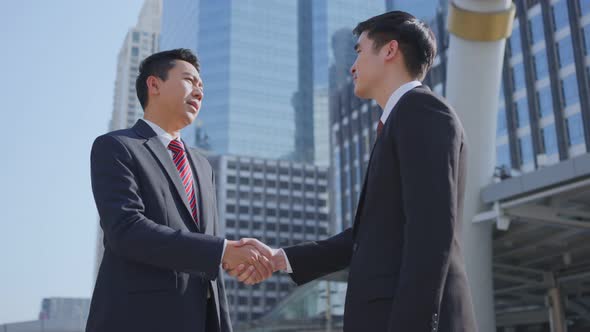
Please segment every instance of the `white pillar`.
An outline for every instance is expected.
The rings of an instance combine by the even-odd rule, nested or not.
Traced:
[[[492,224],[486,223],[472,224],[473,217],[484,209],[480,196],[481,189],[491,183],[495,164],[496,124],[500,84],[504,53],[505,40],[486,42],[465,40],[456,36],[451,33],[448,54],[447,99],[457,112],[465,128],[467,139],[468,170],[465,194],[463,251],[465,255],[467,272],[469,277],[477,322],[480,332],[496,332],[493,296],[492,271]],[[511,6],[511,0],[453,0],[456,6],[468,11],[486,13],[505,11]]]

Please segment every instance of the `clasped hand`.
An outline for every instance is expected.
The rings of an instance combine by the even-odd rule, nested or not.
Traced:
[[[228,241],[222,261],[224,270],[230,275],[245,284],[250,285],[259,283],[271,277],[274,272],[286,269],[286,262],[282,252],[278,249],[273,249],[254,238],[244,238],[239,241]]]

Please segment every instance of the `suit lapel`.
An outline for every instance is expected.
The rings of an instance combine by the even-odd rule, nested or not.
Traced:
[[[148,124],[143,121],[139,120],[134,127],[134,128],[138,134],[147,139],[147,140],[144,144],[151,152],[159,162],[161,166],[165,171],[169,179],[173,184],[189,215],[192,216],[190,207],[187,196],[181,181],[178,171],[171,158],[168,151],[158,138],[155,132],[150,128]]]

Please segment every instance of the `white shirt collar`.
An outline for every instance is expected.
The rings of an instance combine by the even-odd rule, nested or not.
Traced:
[[[155,132],[162,143],[167,148],[170,143],[174,138],[174,137],[164,130],[161,127],[154,123],[144,118],[140,119],[142,120],[148,124],[154,131]],[[180,141],[180,136],[178,138]]]
[[[416,87],[423,84],[419,81],[415,80],[402,85],[392,93],[387,102],[383,111],[381,118],[380,117],[381,122],[385,124],[391,112],[397,103],[401,98],[404,94]]]

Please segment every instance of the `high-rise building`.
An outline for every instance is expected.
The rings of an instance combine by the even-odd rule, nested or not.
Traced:
[[[306,241],[312,241],[325,238],[332,232],[328,216],[328,168],[283,160],[224,155],[208,157],[216,173],[216,180],[220,225],[222,232],[227,240],[238,240],[244,237],[254,237],[272,247],[283,247]],[[233,323],[248,321],[258,318],[273,308],[276,303],[290,294],[293,284],[289,276],[285,274],[276,274],[261,284],[250,286],[244,285],[226,275],[225,283]]]
[[[134,125],[137,120],[143,116],[143,110],[137,97],[135,85],[138,74],[141,61],[150,55],[159,51],[159,37],[162,6],[162,0],[145,0],[140,12],[136,26],[129,29],[125,37],[118,56],[116,78],[115,82],[112,117],[109,126],[109,131],[128,128]],[[103,244],[103,233],[99,226],[97,240],[95,272],[97,272],[101,261],[104,249]]]
[[[44,320],[78,320],[86,322],[88,316],[90,305],[90,300],[85,298],[46,298],[42,300],[41,309],[39,316],[39,319]]]
[[[143,115],[143,111],[136,94],[135,85],[136,80],[139,70],[139,65],[143,59],[159,50],[159,43],[160,21],[162,6],[161,0],[146,0],[143,5],[136,26],[128,30],[118,55],[117,70],[114,93],[112,120],[108,129],[113,130],[122,129],[131,127]]]
[[[163,49],[183,47],[195,50],[201,63],[201,73],[204,83],[205,96],[199,116],[211,150],[221,154],[235,154],[274,158],[286,158],[292,155],[294,148],[294,113],[291,99],[297,88],[298,73],[297,16],[297,3],[292,1],[201,1],[183,0],[164,2],[161,44]],[[190,143],[195,144],[196,139],[191,139],[196,130],[194,126],[189,126],[183,132]]]

